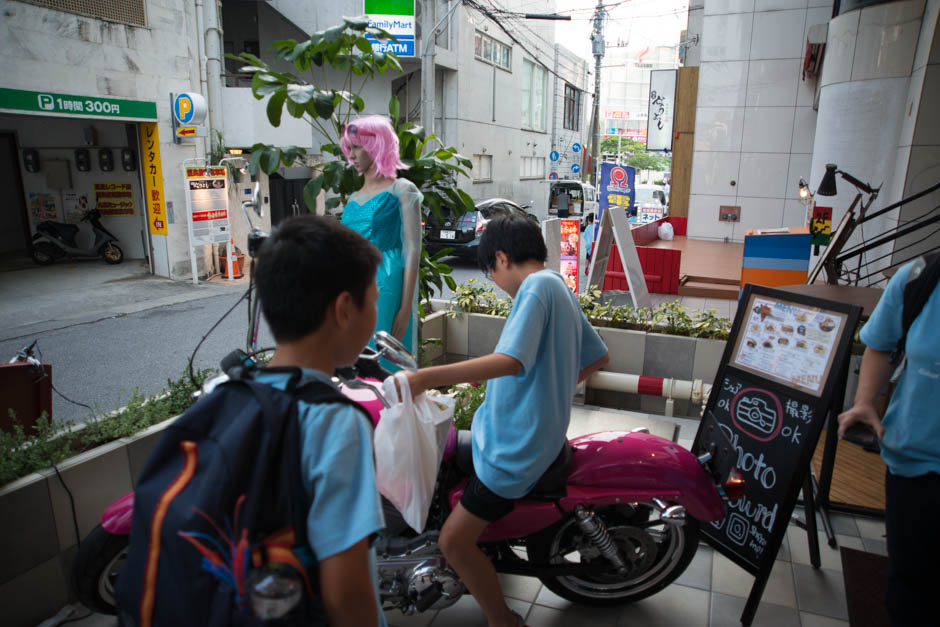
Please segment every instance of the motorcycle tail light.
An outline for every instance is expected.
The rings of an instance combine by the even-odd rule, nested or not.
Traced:
[[[727,480],[725,482],[723,486],[726,499],[730,502],[734,502],[745,496],[746,487],[746,483],[744,479],[740,474],[737,469],[732,469]]]

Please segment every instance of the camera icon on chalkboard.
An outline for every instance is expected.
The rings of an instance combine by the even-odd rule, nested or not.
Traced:
[[[737,404],[735,413],[738,421],[749,426],[766,435],[773,433],[776,427],[777,417],[776,411],[768,405],[765,400],[757,397],[745,397]]]

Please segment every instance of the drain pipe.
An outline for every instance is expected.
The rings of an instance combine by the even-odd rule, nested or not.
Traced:
[[[593,389],[646,395],[666,397],[665,415],[670,417],[674,416],[674,400],[688,400],[697,405],[702,405],[709,397],[712,386],[698,379],[692,381],[599,371],[590,377],[586,382],[586,386]]]
[[[207,98],[207,103],[209,102],[208,93],[206,71],[206,63],[204,45],[205,38],[204,15],[204,4],[203,0],[195,0],[195,12],[197,36],[196,38],[198,67],[199,93]],[[205,137],[202,142],[197,142],[197,157],[204,157],[209,154],[208,137]],[[202,144],[202,154],[199,154],[198,144]]]
[[[212,144],[215,138],[211,135],[215,132],[223,134],[224,128],[222,114],[222,88],[221,69],[222,61],[221,43],[222,33],[219,22],[218,0],[204,0],[203,10],[204,30],[201,35],[204,39],[207,89],[208,111],[210,134],[208,142],[208,149],[211,155]]]

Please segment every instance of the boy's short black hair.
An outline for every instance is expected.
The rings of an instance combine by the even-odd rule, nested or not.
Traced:
[[[276,341],[293,341],[308,335],[320,327],[328,307],[342,292],[349,291],[356,305],[363,306],[367,289],[375,280],[376,269],[382,258],[377,248],[358,233],[341,224],[334,218],[310,215],[287,218],[262,246],[258,254],[254,275],[263,314]]]
[[[512,215],[499,217],[489,222],[481,237],[477,252],[479,267],[485,272],[489,271],[495,264],[495,255],[498,250],[505,253],[511,263],[517,264],[532,260],[544,263],[547,258],[547,250],[539,227],[535,222],[525,217]]]

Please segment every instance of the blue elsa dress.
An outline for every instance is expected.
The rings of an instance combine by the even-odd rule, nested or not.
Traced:
[[[399,179],[389,188],[367,197],[355,193],[347,202],[342,213],[342,223],[362,235],[378,248],[382,255],[382,260],[377,268],[378,306],[376,331],[382,330],[391,333],[395,316],[401,307],[406,260],[403,237],[402,203],[421,202],[422,194],[407,180]],[[401,341],[412,354],[416,356],[417,344],[416,340],[418,287],[416,282],[408,327]],[[374,347],[374,342],[370,339],[370,346]]]

